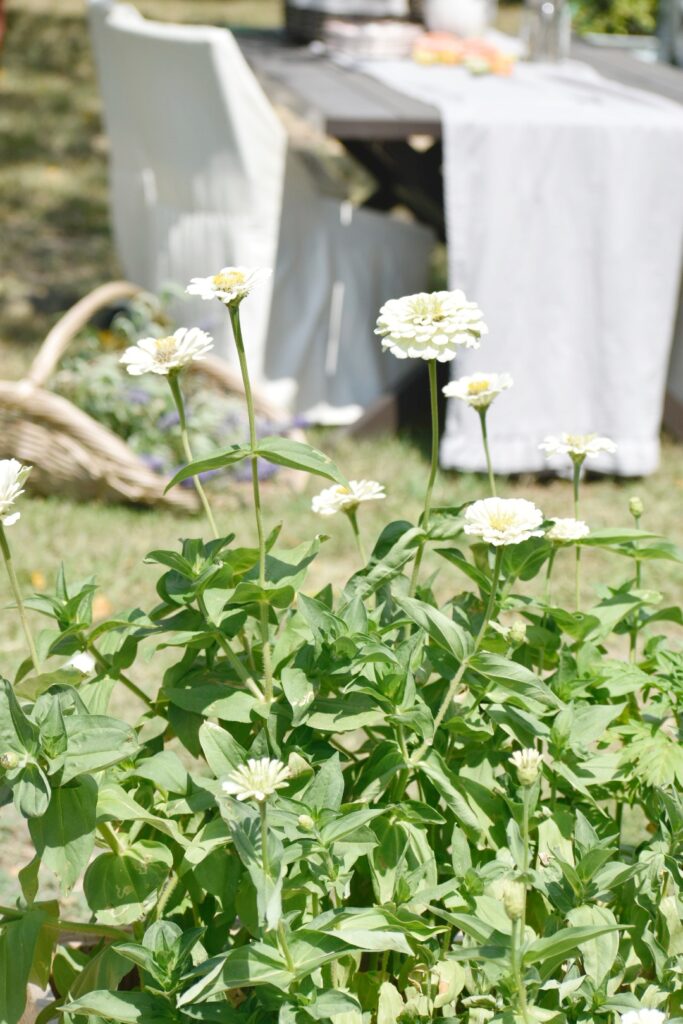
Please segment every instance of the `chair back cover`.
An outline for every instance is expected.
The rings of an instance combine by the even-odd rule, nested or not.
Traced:
[[[184,286],[195,276],[209,276],[224,266],[275,267],[287,147],[285,130],[249,68],[233,36],[227,30],[205,26],[165,24],[145,20],[133,7],[104,0],[90,0],[89,12],[106,125],[111,145],[110,168],[113,226],[118,252],[127,277],[156,293],[171,282]],[[178,307],[182,324],[202,326],[214,335],[219,352],[234,360],[227,315],[219,303],[185,299]],[[259,286],[259,299],[243,305],[243,321],[257,377],[262,364],[270,311],[272,281]]]

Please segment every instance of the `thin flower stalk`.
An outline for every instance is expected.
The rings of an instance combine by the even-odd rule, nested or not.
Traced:
[[[259,553],[259,588],[264,591],[266,579],[266,547],[259,484],[256,426],[254,404],[241,326],[238,302],[228,305],[228,309],[244,387],[248,414],[250,447],[252,452],[251,458],[252,484]],[[269,616],[267,603],[261,601],[259,605],[260,611],[260,633],[261,631],[265,700],[272,703],[273,695],[272,660],[269,636]]]
[[[482,642],[495,607],[498,584],[500,577],[504,547],[497,547],[496,551],[489,596],[483,620],[476,638],[471,654],[463,659],[434,720],[434,736],[440,727],[457,692],[465,672],[471,661],[478,651]],[[420,761],[431,744],[434,740],[425,740],[410,757],[410,762],[413,766]]]
[[[577,520],[580,519],[580,514],[579,491],[583,459],[578,457],[573,459],[573,484],[574,516]],[[577,613],[580,609],[581,599],[580,571],[581,555],[581,549],[579,545],[576,545],[575,554],[575,606]]]
[[[493,471],[488,438],[486,419],[488,408],[483,408],[478,410],[481,427],[483,445],[485,454],[490,491],[492,496],[496,497],[496,490],[495,479]]]
[[[437,387],[437,375],[436,360],[432,359],[428,362],[429,370],[430,399],[431,417],[431,460],[430,471],[425,496],[424,507],[422,517],[422,527],[426,534],[428,530],[431,507],[432,494],[438,470],[439,450],[438,392]],[[424,537],[417,550],[410,582],[410,596],[414,595],[416,590],[420,567],[426,543],[426,536]]]
[[[358,523],[357,516],[357,508],[350,508],[344,513],[349,521],[363,566],[367,565],[367,558]]]
[[[639,628],[639,612],[637,609],[633,614],[633,618],[630,631],[629,646],[629,657],[631,662],[637,661],[637,643]],[[640,529],[640,521],[642,513],[642,502],[638,499],[631,499],[629,506],[634,522],[635,529]],[[634,546],[636,550],[635,559],[635,581],[636,589],[640,589],[642,580],[642,568],[640,559],[637,552],[638,542],[634,541]]]
[[[193,457],[187,427],[185,408],[177,372],[170,372],[167,377],[170,389],[178,412],[182,446],[187,462],[192,463]],[[213,534],[216,539],[219,535],[215,520],[208,499],[202,484],[198,476],[193,476],[194,484]]]
[[[40,672],[40,662],[27,618],[26,611],[23,601],[19,584],[13,562],[10,548],[7,539],[4,527],[0,522],[0,548],[15,602],[33,666],[36,672]]]

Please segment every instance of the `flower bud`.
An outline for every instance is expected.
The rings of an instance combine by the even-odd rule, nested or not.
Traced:
[[[522,786],[528,787],[534,784],[539,776],[541,763],[543,759],[542,754],[532,748],[517,751],[509,758],[509,762],[516,768],[519,782]]]
[[[642,500],[637,496],[632,496],[629,500],[629,512],[635,519],[639,519],[643,514],[644,508]]]
[[[313,819],[310,815],[306,814],[301,814],[298,818],[298,825],[303,829],[307,830],[311,830],[315,827],[315,823]]]
[[[520,919],[524,914],[526,902],[526,890],[525,886],[521,881],[505,881],[502,895],[504,908],[507,915],[512,921]]]
[[[11,751],[0,754],[0,768],[6,771],[16,768],[20,762],[20,758],[18,754]]]
[[[525,643],[527,636],[527,627],[526,623],[520,620],[516,620],[509,628],[509,642],[517,647]]]
[[[295,752],[292,752],[288,758],[288,766],[290,777],[294,778],[311,770],[311,766],[302,756]]]

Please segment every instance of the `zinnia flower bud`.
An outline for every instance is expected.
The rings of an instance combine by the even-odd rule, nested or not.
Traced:
[[[526,890],[523,882],[510,880],[505,882],[502,895],[504,908],[507,915],[512,921],[518,920],[524,915],[526,900]]]
[[[7,771],[17,767],[21,761],[18,754],[11,751],[0,754],[0,768]]]
[[[533,785],[536,781],[540,772],[540,767],[543,759],[542,754],[532,748],[517,751],[509,758],[509,762],[517,769],[518,778],[520,785],[527,787]]]
[[[514,645],[518,646],[526,642],[527,634],[527,626],[525,622],[517,620],[509,627],[509,642]]]
[[[643,514],[644,508],[642,500],[637,496],[632,496],[629,500],[629,512],[635,519],[639,519]]]
[[[313,819],[310,815],[306,814],[300,814],[297,820],[300,827],[306,830],[311,830],[315,827],[315,823]]]

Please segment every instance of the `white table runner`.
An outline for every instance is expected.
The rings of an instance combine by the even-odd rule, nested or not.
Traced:
[[[497,400],[488,418],[494,466],[498,472],[536,471],[547,464],[537,445],[547,433],[595,431],[615,439],[618,452],[592,464],[595,468],[627,475],[647,474],[658,466],[661,409],[680,280],[683,233],[683,106],[603,78],[587,66],[570,61],[559,65],[519,64],[510,78],[475,77],[458,67],[416,65],[409,61],[363,62],[363,72],[402,92],[439,107],[443,118],[444,178],[450,287],[459,287],[482,307],[491,332],[477,352],[462,352],[451,366],[454,377],[476,371],[511,372],[516,386]],[[461,403],[451,399],[441,451],[443,466],[475,471],[485,470],[477,416]]]

